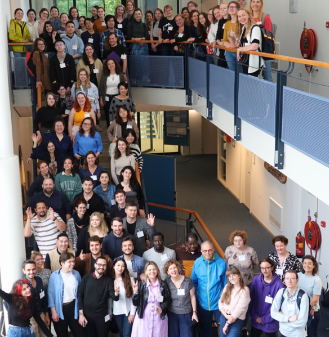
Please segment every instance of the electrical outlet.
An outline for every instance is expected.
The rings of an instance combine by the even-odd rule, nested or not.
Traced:
[[[299,75],[301,76],[299,77],[302,77],[302,73],[301,70]]]

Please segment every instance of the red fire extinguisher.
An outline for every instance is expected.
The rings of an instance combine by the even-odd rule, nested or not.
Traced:
[[[305,254],[305,238],[303,237],[301,232],[298,232],[296,238],[296,255],[298,258],[302,258]]]

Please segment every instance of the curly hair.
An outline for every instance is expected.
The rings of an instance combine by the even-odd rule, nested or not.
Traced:
[[[132,283],[131,285],[131,280],[128,269],[127,270],[127,265],[123,257],[120,257],[115,259],[112,267],[111,276],[112,279],[115,280],[115,273],[114,266],[119,262],[123,262],[124,264],[124,270],[121,276],[124,286],[126,292],[126,296],[127,298],[131,298],[133,294]]]
[[[289,242],[287,238],[286,237],[282,235],[277,235],[279,236],[274,236],[272,239],[272,243],[274,246],[276,242],[281,242],[285,245],[288,245],[288,241]]]
[[[106,60],[106,65],[103,66],[103,75],[107,77],[110,76],[110,70],[108,66],[109,61],[113,61],[115,65],[115,71],[116,75],[118,75],[122,73],[122,70],[120,65],[115,59],[111,58],[110,58]]]
[[[11,292],[13,301],[18,308],[19,306],[19,314],[23,314],[21,315],[27,314],[27,311],[29,311],[29,304],[28,304],[32,299],[32,294],[28,297],[26,299],[21,295],[24,284],[29,286],[28,280],[20,279],[16,281],[15,281],[12,288]]]
[[[244,246],[247,242],[247,235],[245,231],[241,230],[236,230],[230,234],[229,241],[232,243],[230,244],[234,244],[234,237],[237,236],[241,237],[243,240]]]
[[[80,204],[84,204],[87,205],[87,202],[83,196],[84,195],[79,195],[81,196],[78,196],[74,199],[73,204],[74,210],[76,207],[77,209]]]
[[[167,274],[170,266],[174,264],[175,264],[178,270],[179,274],[181,273],[181,264],[176,260],[170,260],[166,262],[164,266],[163,271],[166,275]]]
[[[119,149],[118,148],[119,141],[121,141],[125,143],[126,145],[126,155],[127,157],[131,155],[132,153],[129,145],[126,139],[122,137],[121,137],[117,140],[115,149],[114,158],[115,160],[119,159],[121,157],[121,153]]]
[[[312,269],[312,274],[313,276],[317,274],[318,272],[318,263],[314,257],[310,255],[307,255],[302,258],[302,262],[304,263],[304,260],[311,260],[314,266],[313,271]],[[302,269],[302,273],[305,273],[304,266]]]
[[[92,109],[91,104],[87,96],[85,96],[85,103],[83,109],[86,112],[91,112]],[[81,108],[82,109],[79,104],[77,100],[77,98],[76,96],[73,107],[74,108],[76,112],[80,112]],[[79,93],[77,96],[81,94],[83,93]]]

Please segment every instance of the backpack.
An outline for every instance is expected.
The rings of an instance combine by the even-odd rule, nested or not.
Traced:
[[[300,309],[301,300],[305,292],[301,289],[299,289],[297,296],[297,306],[300,311]],[[313,318],[315,317],[310,314],[310,308],[309,306],[308,315],[308,321],[307,319],[306,327],[309,327],[311,323]],[[284,301],[285,300],[283,295],[284,291],[283,290],[282,295],[280,307],[280,311],[281,311],[282,305]],[[286,289],[285,287],[284,289]]]
[[[27,69],[31,76],[36,77],[36,68],[33,62],[33,52],[27,52],[26,55],[26,65]],[[43,64],[43,59],[41,54],[40,56],[40,59]]]
[[[277,29],[277,25],[273,23],[272,22],[271,32],[272,30],[273,38],[275,39]],[[262,26],[264,26],[265,22],[265,17],[269,14],[263,14],[262,21]]]
[[[327,288],[325,291],[323,288],[323,300],[321,302],[322,306],[326,308],[329,308],[329,289],[328,280],[327,283]],[[329,275],[327,275],[326,278],[327,279]]]
[[[275,41],[274,37],[272,33],[265,29],[263,25],[257,25],[261,30],[262,40],[262,50],[259,50],[259,51],[264,53],[275,54],[276,52],[276,48]],[[261,57],[265,60],[273,60],[273,58],[269,57]],[[256,26],[255,24],[251,29],[250,36],[252,33],[252,29]]]

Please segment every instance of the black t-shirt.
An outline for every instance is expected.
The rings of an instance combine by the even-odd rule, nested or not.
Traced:
[[[175,34],[178,27],[176,24],[175,19],[169,20],[166,18],[162,18],[159,23],[159,29],[161,29],[162,33],[162,39],[173,39]]]
[[[113,205],[115,206],[111,207],[110,212],[110,220],[111,220],[116,217],[124,218],[126,217],[125,208],[119,210],[118,205]]]
[[[93,70],[94,68],[94,64],[89,64],[90,74],[90,82],[92,83],[97,87],[98,87],[98,83],[96,73],[95,74]]]
[[[93,213],[96,212],[105,213],[105,207],[103,199],[98,195],[95,193],[93,193],[93,196],[88,200],[87,204],[87,208],[86,212],[89,216]],[[79,194],[79,196],[83,196],[83,192]]]
[[[93,273],[95,271],[95,267],[94,266],[96,262],[96,261],[91,254],[91,266],[90,273]]]
[[[137,219],[135,222],[131,223],[126,222],[127,224],[127,230],[130,235],[134,236],[136,227],[136,225]]]
[[[103,59],[104,60],[106,60],[108,58],[112,58],[116,60],[120,65],[121,67],[123,66],[123,62],[120,56],[124,54],[127,55],[127,51],[125,47],[123,45],[119,44],[116,44],[118,45],[114,47],[110,47],[110,49],[106,50],[104,48]]]

